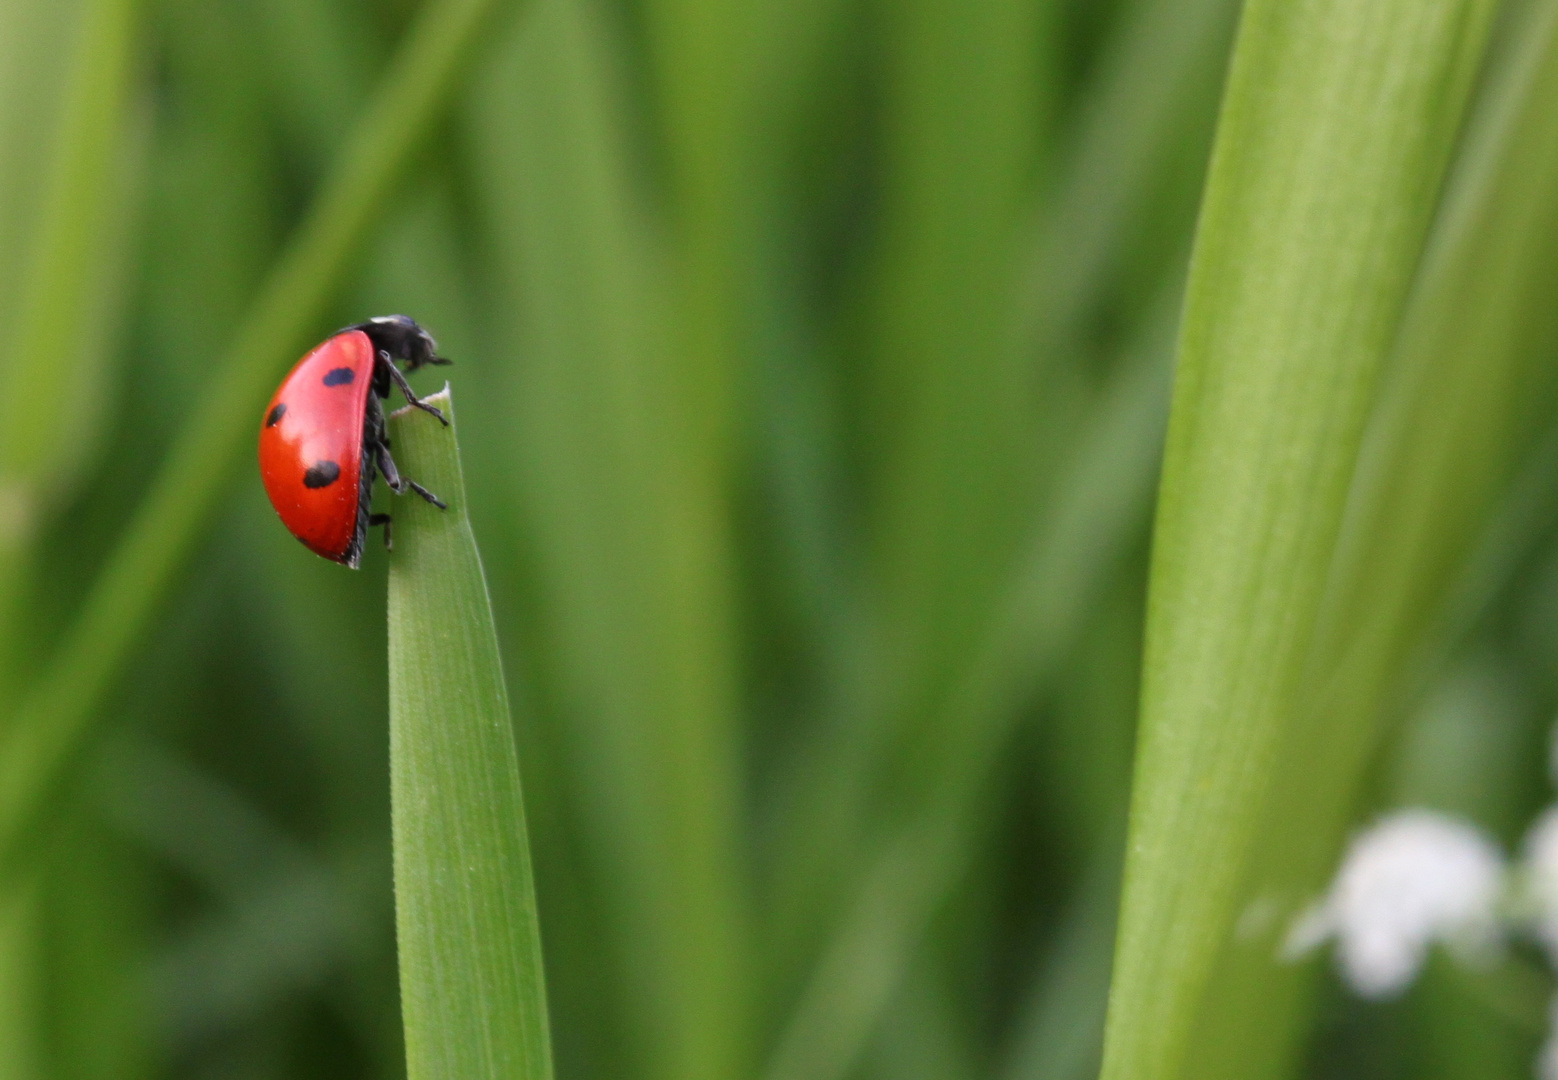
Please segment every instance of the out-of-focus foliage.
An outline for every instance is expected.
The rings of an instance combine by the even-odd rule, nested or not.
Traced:
[[[557,1073],[566,1080],[1083,1079],[1099,1069],[1130,795],[1152,520],[1187,269],[1240,3],[1218,0],[0,0],[0,386],[0,752],[50,708],[82,718],[33,789],[23,842],[0,761],[0,1077],[24,1079],[393,1078],[404,1074],[391,879],[384,554],[355,574],[306,553],[274,519],[249,460],[233,465],[201,427],[212,391],[366,316],[405,311],[437,334],[459,399],[464,473],[506,667],[533,849]],[[1152,794],[1242,837],[1275,838],[1246,876],[1284,878],[1287,851],[1327,871],[1345,819],[1407,803],[1467,814],[1509,845],[1548,797],[1544,740],[1558,697],[1558,417],[1550,400],[1555,282],[1549,0],[1492,0],[1440,29],[1452,58],[1408,88],[1381,69],[1411,161],[1366,136],[1372,113],[1294,97],[1285,116],[1354,133],[1401,190],[1310,188],[1280,226],[1323,311],[1250,262],[1197,278],[1194,317],[1221,318],[1241,295],[1342,367],[1362,322],[1377,375],[1353,386],[1342,417],[1278,394],[1241,422],[1295,453],[1327,453],[1328,519],[1303,516],[1310,489],[1259,491],[1273,522],[1312,522],[1296,608],[1220,624],[1227,641],[1302,616],[1318,644],[1283,715],[1322,718],[1278,731],[1205,790],[1187,756],[1184,784]],[[1167,1036],[1191,1068],[1229,1030],[1312,1077],[1527,1077],[1551,987],[1524,956],[1473,979],[1436,967],[1399,1002],[1353,1003],[1316,966],[1274,983],[1240,967],[1210,918],[1193,964],[1132,952],[1120,969],[1153,974],[1124,1000],[1239,1000],[1221,1029],[1185,1005]],[[1243,100],[1326,81],[1317,64],[1352,55],[1284,32],[1367,34],[1307,0],[1255,27],[1276,63],[1243,73]],[[1276,919],[1168,843],[1153,887],[1221,889],[1204,906],[1275,954]],[[1267,534],[1235,543],[1181,506],[1174,543],[1260,579]],[[1290,149],[1270,140],[1225,147],[1224,199]],[[1385,268],[1347,247],[1380,214],[1399,214]],[[186,521],[146,511],[166,475],[199,490]],[[1282,816],[1312,787],[1327,792],[1321,829]],[[68,645],[85,639],[107,683],[76,682]],[[104,592],[107,568],[153,567],[142,588]],[[1445,2],[1387,5],[1423,37],[1425,12]],[[1197,804],[1208,790],[1263,797]]]

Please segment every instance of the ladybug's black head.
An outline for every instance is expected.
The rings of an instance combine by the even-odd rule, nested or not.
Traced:
[[[350,328],[363,331],[373,342],[376,349],[387,352],[392,360],[402,362],[410,372],[428,364],[444,364],[450,362],[436,355],[438,347],[432,336],[410,317],[403,315],[392,315],[374,318]]]

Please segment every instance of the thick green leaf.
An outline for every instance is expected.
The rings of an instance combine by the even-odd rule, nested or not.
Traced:
[[[1359,781],[1388,724],[1402,712],[1404,694],[1419,690],[1425,661],[1442,661],[1463,598],[1457,594],[1468,567],[1502,504],[1519,497],[1517,476],[1555,417],[1553,351],[1558,344],[1558,244],[1558,113],[1550,106],[1558,89],[1558,4],[1544,0],[1529,8],[1476,114],[1405,317],[1360,457],[1297,712],[1277,751],[1278,765],[1259,828],[1256,861],[1242,901],[1289,911],[1321,888],[1338,848]],[[1232,1000],[1263,980],[1277,942],[1268,934],[1251,934],[1246,947],[1229,949],[1219,975],[1219,1000]],[[1498,725],[1488,721],[1479,736],[1484,752],[1496,752]],[[1273,1024],[1252,1019],[1248,1039],[1270,1041]],[[1220,1045],[1239,1044],[1222,1031]]]
[[[1250,872],[1268,794],[1282,768],[1324,772],[1327,761],[1283,762],[1278,750],[1300,717],[1299,702],[1364,422],[1413,276],[1483,46],[1492,6],[1483,0],[1411,0],[1365,5],[1338,0],[1252,1],[1240,29],[1192,265],[1155,538],[1141,727],[1124,895],[1103,1073],[1106,1080],[1269,1074],[1290,1049],[1280,1027],[1261,1040],[1219,1047],[1218,1038],[1269,1003],[1282,1016],[1294,980],[1269,975],[1209,1008],[1217,958],[1245,915],[1240,890]],[[1283,807],[1293,831],[1332,812],[1319,799]]]
[[[447,389],[425,400],[444,410],[453,423],[446,429],[418,410],[404,410],[390,418],[390,430],[400,468],[450,504],[444,512],[409,493],[393,507],[396,548],[389,563],[390,754],[397,921],[408,1080],[550,1080],[552,1070],[541,948],[516,749],[487,587],[466,511],[452,403]]]

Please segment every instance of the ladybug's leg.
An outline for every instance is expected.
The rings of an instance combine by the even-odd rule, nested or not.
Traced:
[[[377,362],[388,374],[401,391],[409,405],[430,413],[447,427],[449,422],[440,409],[424,402],[416,396],[405,376],[396,366],[386,351],[380,349]]]
[[[368,519],[368,527],[383,526],[383,537],[386,550],[393,550],[391,532],[392,516],[387,513],[371,513]]]
[[[385,442],[380,442],[377,448],[377,457],[380,469],[389,487],[397,494],[403,494],[408,487],[429,502],[441,509],[447,509],[447,504],[418,483],[401,477]]]
[[[381,439],[376,448],[376,455],[378,466],[391,490],[398,494],[404,492],[404,484],[396,466],[389,452],[389,444],[387,439]]]
[[[427,501],[432,504],[441,509],[447,509],[447,504],[438,497],[416,482],[409,480],[405,480],[406,484],[414,491]]]

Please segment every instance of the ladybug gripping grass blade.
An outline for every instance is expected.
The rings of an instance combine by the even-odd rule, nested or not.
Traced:
[[[259,461],[266,492],[284,524],[304,544],[319,555],[356,569],[369,526],[384,525],[386,547],[390,542],[390,515],[370,513],[375,471],[382,471],[391,490],[400,495],[409,489],[443,510],[445,503],[417,483],[401,477],[390,454],[381,401],[397,386],[409,404],[428,412],[447,425],[441,411],[417,398],[397,364],[412,372],[425,365],[450,363],[436,354],[436,342],[414,320],[402,315],[375,318],[342,330],[305,355],[283,381],[266,410],[260,434]]]

